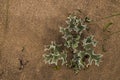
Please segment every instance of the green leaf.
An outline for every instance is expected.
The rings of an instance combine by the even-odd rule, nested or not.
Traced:
[[[60,56],[60,60],[62,61],[62,65],[66,63],[67,63],[67,53],[66,53],[63,51]]]
[[[76,53],[75,53],[71,61],[71,66],[73,70],[74,68],[75,73],[78,73],[79,71],[80,70],[84,68],[85,68],[85,64],[83,60],[84,56],[86,55],[84,51],[80,51]]]
[[[83,44],[84,48],[88,50],[92,48],[93,47],[91,46],[96,47],[97,43],[96,40],[95,40],[93,35],[89,36],[83,40]]]
[[[43,55],[45,63],[58,65],[58,61],[61,60],[62,61],[62,65],[66,63],[67,62],[66,57],[67,59],[67,54],[65,52],[61,52],[60,48],[61,46],[62,45],[57,45],[56,43],[52,41],[50,45],[47,47],[47,51],[51,52],[48,54]]]
[[[72,43],[72,48],[75,49],[78,47],[79,41],[78,42],[77,40]]]
[[[90,18],[86,17],[85,18],[85,22],[86,22],[90,23],[92,20]]]
[[[99,66],[99,64],[101,60],[102,55],[100,54],[95,54],[93,50],[91,51],[90,51],[88,55],[90,56],[88,61],[89,61],[90,66],[93,62],[94,60],[95,64],[95,65]]]

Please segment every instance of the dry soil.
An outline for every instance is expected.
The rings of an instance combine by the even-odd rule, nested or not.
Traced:
[[[107,19],[101,20],[103,18],[110,15],[120,13],[120,0],[0,0],[0,80],[120,80],[120,33],[115,34],[111,36],[108,40],[104,41],[103,40],[104,35],[102,31],[103,27],[109,22],[113,22],[113,25],[108,29],[112,32],[119,31],[120,29],[120,16],[115,16]],[[63,67],[59,70],[55,70],[50,66],[46,64],[44,64],[42,56],[42,55],[46,53],[43,51],[44,47],[44,45],[50,44],[50,41],[54,40],[56,41],[60,41],[60,37],[61,35],[59,32],[59,27],[61,26],[65,26],[65,21],[67,16],[71,13],[75,11],[77,10],[75,9],[81,9],[85,16],[88,16],[96,22],[90,24],[91,30],[90,28],[91,33],[95,35],[95,37],[98,41],[99,42],[96,49],[95,49],[97,53],[102,54],[104,55],[101,62],[100,67],[97,67],[93,65],[86,70],[82,70],[78,75],[75,75],[73,71],[64,67]],[[106,52],[102,52],[102,47],[103,43],[105,46]]]

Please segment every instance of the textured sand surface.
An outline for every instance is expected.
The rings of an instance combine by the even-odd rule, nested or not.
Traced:
[[[113,32],[120,30],[120,16],[114,17],[107,19],[99,21],[102,18],[109,15],[117,13],[120,13],[120,0],[8,0],[0,0],[0,80],[120,80],[120,33],[115,34],[111,36],[108,40],[104,42],[102,41],[104,34],[102,33],[102,29],[104,25],[110,22],[113,22],[112,28],[111,26],[109,30]],[[64,26],[65,24],[65,20],[69,13],[70,13],[76,10],[74,9],[81,9],[85,14],[87,16],[94,20],[96,20],[99,22],[92,23],[89,25],[91,28],[90,30],[92,34],[94,34],[96,39],[99,41],[99,44],[97,45],[96,52],[105,55],[102,59],[103,62],[100,65],[100,67],[92,66],[88,68],[90,69],[80,71],[79,75],[74,75],[73,71],[65,68],[64,67],[59,70],[55,70],[50,66],[44,64],[42,56],[44,53],[43,49],[44,49],[43,45],[49,44],[51,40],[61,41],[60,40],[60,36],[62,35],[58,32],[60,26]],[[108,52],[102,52],[102,44],[105,44],[105,48]],[[26,66],[21,66],[20,64],[24,64]]]

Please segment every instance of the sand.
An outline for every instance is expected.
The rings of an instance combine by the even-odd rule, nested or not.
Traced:
[[[0,80],[120,80],[120,33],[115,34],[111,36],[108,40],[104,41],[103,42],[103,38],[107,33],[103,33],[102,30],[105,25],[110,22],[114,24],[108,29],[112,32],[119,31],[120,29],[120,16],[117,16],[102,20],[101,19],[105,17],[113,14],[120,13],[120,0],[8,0],[0,0]],[[44,50],[44,45],[50,44],[51,41],[54,40],[58,42],[62,40],[60,38],[61,34],[59,33],[59,29],[60,25],[65,27],[65,21],[67,16],[71,13],[75,11],[77,10],[75,9],[79,9],[85,14],[83,15],[88,16],[92,19],[96,21],[95,22],[89,24],[90,28],[90,32],[95,35],[95,37],[98,41],[99,42],[96,49],[95,48],[96,53],[98,53],[104,55],[101,62],[99,67],[98,67],[94,65],[90,66],[87,70],[81,70],[78,75],[74,74],[73,70],[68,69],[63,66],[60,70],[54,70],[53,67],[44,63],[42,55],[45,54]],[[102,47],[103,43],[105,46],[106,52],[102,52]]]

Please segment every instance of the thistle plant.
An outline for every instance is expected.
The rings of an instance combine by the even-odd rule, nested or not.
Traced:
[[[48,51],[50,53],[48,54],[43,55],[44,59],[45,59],[45,63],[58,65],[58,62],[59,60],[62,61],[62,65],[66,63],[67,62],[66,57],[67,59],[67,53],[66,55],[65,51],[61,51],[60,49],[61,45],[57,45],[56,43],[52,41],[50,45],[46,46],[45,51]]]
[[[60,32],[61,32],[63,36],[62,35],[62,39],[64,39],[64,43],[58,44],[56,44],[56,43],[52,41],[50,45],[49,45],[45,48],[46,49],[44,50],[49,52],[49,54],[45,54],[43,55],[45,62],[45,63],[58,65],[59,61],[62,61],[62,65],[65,64],[70,65],[68,66],[76,72],[74,73],[78,73],[81,69],[83,69],[87,68],[90,64],[91,66],[94,61],[95,65],[99,66],[99,64],[101,61],[101,59],[102,55],[100,54],[95,54],[94,47],[96,47],[97,43],[98,42],[94,39],[94,35],[91,35],[86,37],[82,36],[85,31],[87,31],[88,26],[87,25],[91,20],[87,17],[83,19],[78,17],[74,15],[70,15],[67,19],[69,19],[65,22],[67,23],[67,27],[63,28],[64,27],[60,27]],[[67,55],[71,54],[72,56],[72,57],[68,62]]]

